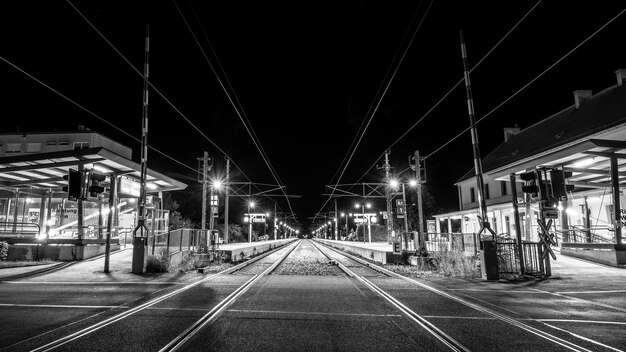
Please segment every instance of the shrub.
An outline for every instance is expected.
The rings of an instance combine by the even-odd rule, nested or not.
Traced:
[[[2,241],[1,243],[0,241],[0,261],[6,261],[8,257],[8,253],[9,245],[6,241]]]
[[[166,251],[162,249],[159,255],[149,255],[147,261],[146,272],[155,273],[161,273],[169,271],[170,261]]]
[[[33,256],[31,247],[28,247],[25,254],[24,253],[23,260],[28,261],[33,261]]]
[[[480,269],[478,265],[479,261],[475,256],[466,256],[463,252],[449,251],[442,251],[436,259],[437,268],[443,275],[464,278],[480,277]]]

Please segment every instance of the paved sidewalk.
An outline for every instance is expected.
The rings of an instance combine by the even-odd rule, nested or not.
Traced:
[[[110,273],[104,273],[104,255],[92,258],[84,261],[74,262],[62,262],[58,264],[53,264],[13,268],[6,268],[0,269],[0,281],[18,280],[23,281],[62,282],[170,282],[186,281],[202,274],[174,272],[153,274],[132,274],[132,247],[113,252],[110,257],[109,269]]]

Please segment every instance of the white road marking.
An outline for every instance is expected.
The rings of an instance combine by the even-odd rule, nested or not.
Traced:
[[[96,306],[74,305],[44,305],[22,304],[6,304],[0,303],[0,307],[17,307],[40,308],[74,308],[97,309],[103,309],[120,308],[124,309],[129,307],[125,306]]]
[[[582,302],[610,309],[615,310],[626,313],[626,309],[618,307],[613,306],[611,305],[593,301],[579,298],[566,295],[558,293],[555,293],[547,291],[531,288],[531,290],[533,290],[547,294],[552,295],[563,298],[566,298],[575,301]]]
[[[176,282],[145,282],[123,281],[118,282],[106,281],[99,282],[99,281],[82,282],[68,281],[1,281],[2,283],[17,284],[36,284],[40,285],[44,284],[55,285],[181,285],[184,283]]]
[[[612,293],[626,293],[626,290],[606,290],[604,291],[570,291],[556,292],[554,293],[561,294],[593,294]]]
[[[228,312],[247,313],[277,314],[282,314],[289,315],[287,314],[304,315],[318,315],[341,316],[352,316],[375,317],[401,317],[401,314],[379,314],[357,313],[347,313],[325,312],[313,312],[291,311],[281,311],[259,310],[245,310],[229,309]]]
[[[619,325],[626,325],[626,322],[606,321],[583,320],[570,319],[536,319],[534,320],[545,322],[570,322],[574,323],[593,324],[600,324]]]

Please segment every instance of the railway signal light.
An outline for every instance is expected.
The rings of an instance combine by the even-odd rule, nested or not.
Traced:
[[[565,183],[565,180],[573,175],[572,171],[567,171],[555,169],[550,171],[550,180],[552,188],[553,194],[555,200],[567,200],[567,192],[570,192],[574,190],[574,185],[569,185]]]
[[[89,172],[89,180],[90,184],[88,189],[89,193],[89,196],[94,198],[98,196],[98,194],[102,193],[106,189],[100,184],[106,179],[105,175],[93,172]]]
[[[67,180],[67,186],[63,186],[62,189],[63,191],[68,193],[68,199],[71,200],[85,199],[85,184],[86,178],[85,172],[81,170],[69,169],[68,174],[63,176],[63,180]]]

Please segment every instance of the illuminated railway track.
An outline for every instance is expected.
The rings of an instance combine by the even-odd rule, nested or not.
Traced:
[[[277,252],[281,251],[285,252],[272,265],[260,274],[255,275],[240,286],[232,293],[214,307],[198,321],[193,324],[175,339],[165,346],[162,350],[175,350],[183,346],[186,341],[204,326],[215,320],[225,309],[233,303],[257,281],[263,276],[269,274],[296,248],[300,245],[300,241],[281,247],[280,247],[247,261],[215,274],[210,275],[200,280],[148,301],[140,305],[79,330],[63,337],[31,350],[34,352],[52,351],[97,331],[105,327],[119,322],[151,307],[172,298],[221,275],[230,274],[256,264],[261,260]]]
[[[523,322],[483,306],[418,281],[398,274],[354,256],[326,245],[322,243],[316,242],[316,247],[330,259],[333,259],[317,246],[320,246],[336,255],[347,258],[366,267],[384,274],[388,276],[401,279],[446,298],[478,311],[493,318],[497,319],[505,323],[516,327],[572,351],[581,351],[592,352],[589,349],[544,331],[531,326]],[[340,268],[363,283],[373,291],[380,295],[401,312],[410,319],[424,328],[453,350],[458,351],[470,351],[468,349],[455,340],[422,317],[412,311],[401,302],[363,276],[356,275],[344,265],[340,264]],[[587,342],[591,342],[610,350],[616,350],[608,346],[586,338]]]

